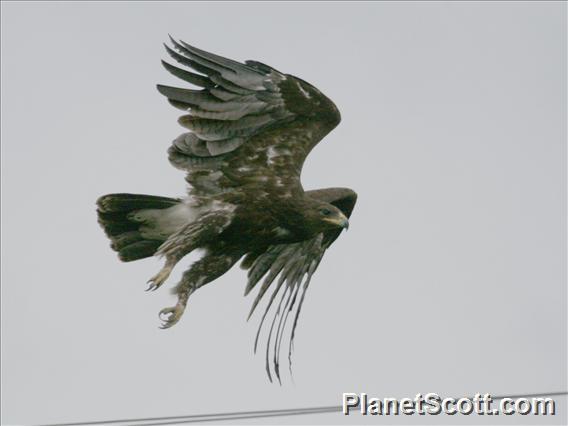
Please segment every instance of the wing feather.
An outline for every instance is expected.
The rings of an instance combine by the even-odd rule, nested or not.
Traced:
[[[227,80],[220,75],[211,75],[210,79],[218,86],[220,86],[227,91],[231,93],[243,95],[253,93],[253,91],[249,89],[242,87]]]
[[[205,51],[190,45],[183,41],[179,42],[191,53],[197,55],[205,60],[209,60],[218,64],[237,73],[242,72],[258,75],[263,75],[263,73],[258,72],[258,70],[245,64],[240,63],[236,61]],[[175,43],[175,41],[170,37],[171,41]]]
[[[200,87],[207,88],[214,88],[216,83],[212,81],[208,78],[188,71],[174,66],[165,61],[161,60],[162,64],[166,70],[167,70],[173,75],[187,82]]]
[[[176,52],[166,45],[164,45],[167,52],[171,57],[179,63],[186,66],[191,68],[201,73],[206,75],[210,78],[211,75],[215,75],[217,72],[213,69],[206,67],[195,61]]]
[[[222,78],[244,89],[259,90],[264,90],[263,81],[266,77],[254,69],[238,62],[212,54],[196,48],[186,43],[182,42],[178,43],[174,39],[170,37],[172,43],[178,52],[191,59],[202,66],[215,71],[220,74]]]
[[[201,139],[205,141],[218,141],[238,137],[245,137],[250,136],[256,132],[260,128],[270,123],[272,119],[270,115],[266,114],[262,115],[252,115],[236,121],[222,121],[218,120],[204,119],[190,115],[180,117],[179,122],[181,125],[191,130]]]
[[[187,103],[187,104],[199,106],[210,109],[217,107],[222,107],[223,103],[218,100],[207,91],[202,90],[200,91],[188,89],[184,89],[162,85],[157,85],[158,91],[170,100]]]

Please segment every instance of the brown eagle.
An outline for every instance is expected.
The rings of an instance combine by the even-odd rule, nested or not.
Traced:
[[[111,194],[100,197],[97,202],[98,219],[120,259],[126,262],[153,256],[164,257],[165,265],[149,282],[149,290],[155,290],[164,283],[177,263],[196,248],[204,249],[204,255],[185,272],[174,290],[178,300],[175,306],[163,309],[160,313],[163,328],[169,328],[179,321],[193,292],[224,274],[244,256],[241,266],[248,271],[247,294],[264,278],[248,318],[270,286],[275,285],[259,327],[255,343],[256,350],[262,325],[272,306],[275,313],[269,330],[266,348],[266,368],[271,381],[269,354],[272,346],[274,371],[279,379],[279,356],[283,333],[289,313],[296,307],[289,344],[288,357],[290,361],[295,329],[307,287],[326,250],[349,224],[348,219],[356,203],[357,193],[344,187],[304,191],[300,179],[303,164],[311,149],[340,122],[340,114],[334,103],[309,83],[256,61],[237,62],[170,39],[174,49],[165,45],[168,55],[195,73],[161,61],[169,72],[202,90],[157,85],[158,90],[175,107],[188,113],[179,118],[179,123],[190,131],[177,137],[168,150],[169,160],[175,167],[185,171],[189,188],[187,197],[178,199],[147,195]],[[279,293],[279,302],[273,303]]]

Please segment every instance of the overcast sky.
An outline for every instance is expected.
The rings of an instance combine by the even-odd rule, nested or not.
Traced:
[[[566,390],[566,36],[566,4],[562,2],[356,3],[92,3],[2,3],[2,423],[9,425],[331,405],[340,405],[342,392],[364,392],[377,397],[413,397],[417,392],[456,396],[488,392],[495,395]],[[252,356],[257,317],[245,322],[252,298],[243,298],[246,274],[237,268],[193,295],[182,321],[171,330],[160,330],[157,311],[175,302],[167,286],[152,294],[145,293],[146,282],[161,266],[157,259],[121,264],[96,221],[95,200],[104,193],[123,192],[176,196],[185,194],[183,175],[168,164],[165,150],[182,129],[176,121],[179,115],[154,88],[157,83],[180,84],[160,66],[168,33],[206,50],[239,60],[255,59],[314,84],[338,105],[344,121],[309,156],[302,177],[305,188],[348,186],[360,194],[350,227],[327,253],[309,288],[295,340],[294,384],[285,370],[282,386],[268,383],[262,356]],[[566,423],[566,404],[556,418],[513,418],[419,417],[376,419],[329,414],[263,420],[259,423],[519,423]],[[169,282],[171,287],[192,259],[182,261]]]

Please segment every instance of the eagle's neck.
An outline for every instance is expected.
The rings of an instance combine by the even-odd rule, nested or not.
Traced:
[[[281,239],[285,239],[285,242],[294,242],[303,241],[313,237],[320,231],[314,225],[308,214],[306,214],[310,209],[313,202],[310,198],[302,194],[303,195],[292,200],[287,199],[282,202],[278,219],[279,224],[278,229]]]

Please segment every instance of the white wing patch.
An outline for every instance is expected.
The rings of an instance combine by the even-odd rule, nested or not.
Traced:
[[[275,228],[274,227],[273,231],[277,237],[285,237],[290,235],[290,231],[282,227],[279,226]]]
[[[274,164],[274,158],[278,156],[279,155],[277,151],[273,146],[269,146],[267,150],[267,165],[271,165]]]
[[[311,95],[305,90],[303,88],[299,82],[296,82],[297,85],[299,89],[306,98],[309,99],[311,98]]]

